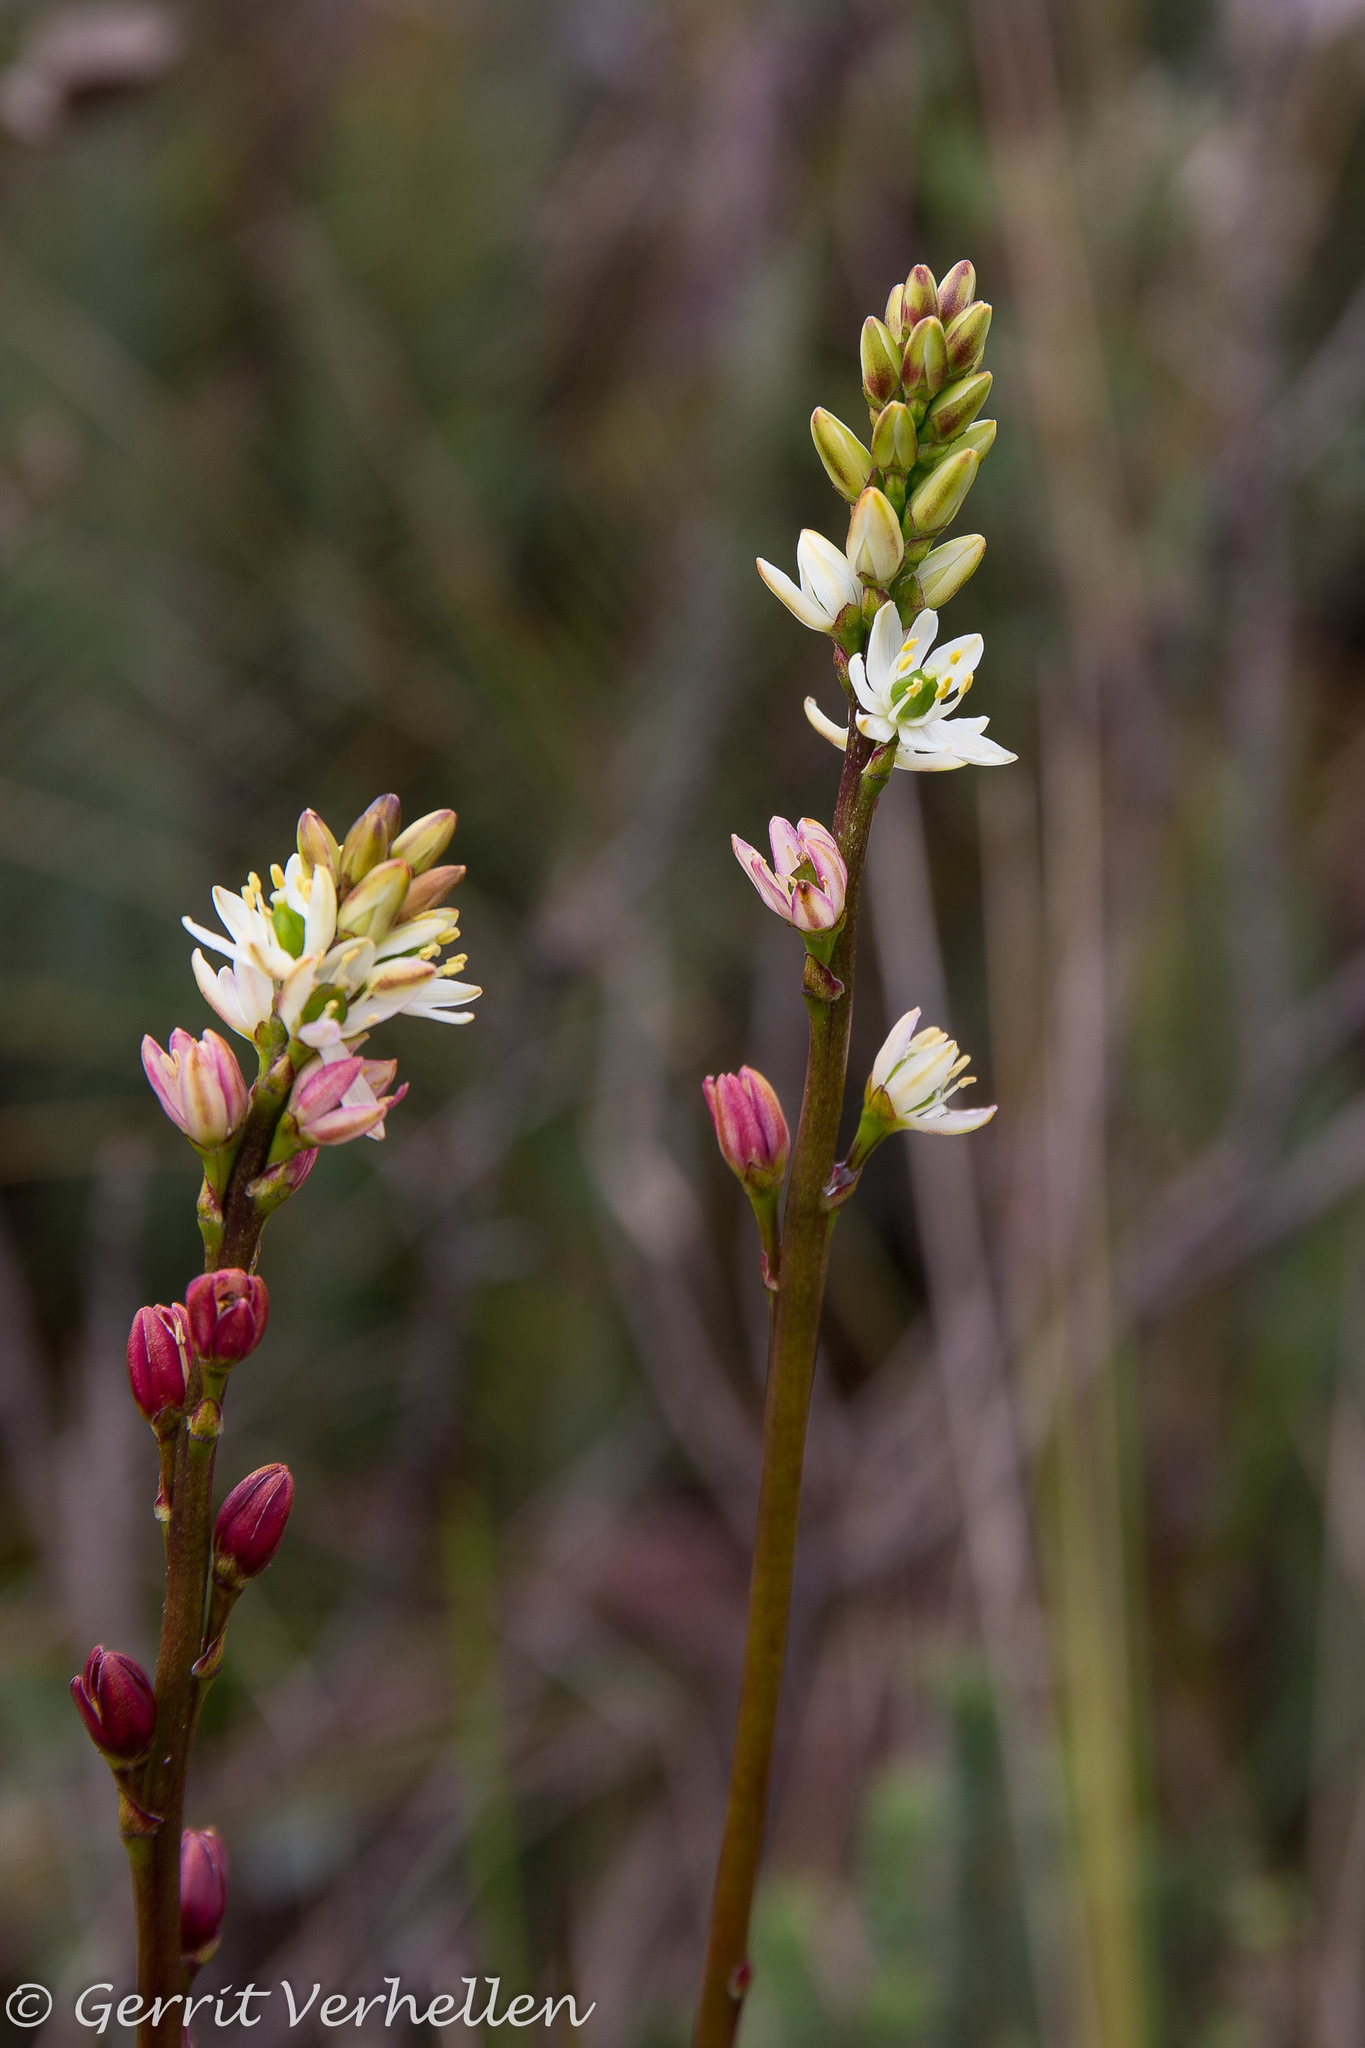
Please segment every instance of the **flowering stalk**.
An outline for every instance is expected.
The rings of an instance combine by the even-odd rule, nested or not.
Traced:
[[[254,873],[238,896],[219,888],[213,897],[227,937],[185,920],[195,937],[231,962],[215,974],[197,948],[192,963],[201,991],[222,1021],[256,1048],[258,1076],[248,1087],[229,1045],[216,1033],[173,1032],[168,1051],[144,1039],[143,1066],[164,1110],[193,1145],[205,1168],[198,1209],[206,1271],[189,1284],[184,1303],[142,1309],[129,1335],[128,1370],[134,1401],[156,1434],[162,1472],[155,1510],[165,1529],[166,1571],[161,1639],[153,1682],[128,1659],[98,1648],[72,1688],[77,1709],[114,1775],[133,1882],[142,2048],[181,2048],[183,1997],[215,1947],[227,1902],[227,1853],[216,1831],[183,1828],[183,1809],[191,1750],[205,1691],[221,1666],[226,1626],[236,1599],[276,1554],[293,1500],[293,1478],[278,1464],[252,1474],[230,1493],[213,1523],[214,1462],[228,1377],[265,1335],[269,1303],[254,1269],[266,1220],[305,1182],[321,1146],[384,1136],[384,1120],[407,1090],[388,1092],[396,1063],[359,1057],[370,1028],[400,1011],[462,1024],[479,989],[456,979],[465,957],[440,958],[459,926],[444,901],[465,870],[435,865],[456,827],[453,811],[436,811],[402,832],[397,797],[376,798],[339,843],[316,812],[304,812],[288,867],[272,867],[269,897]]]
[[[857,1151],[836,1165],[848,1057],[860,893],[868,839],[878,799],[894,769],[921,771],[1003,763],[1015,757],[982,737],[985,720],[952,719],[983,651],[976,634],[931,653],[940,606],[969,578],[985,547],[978,535],[932,547],[959,508],[995,433],[993,423],[975,421],[991,380],[977,375],[991,309],[975,299],[975,272],[963,262],[938,286],[922,264],[891,295],[884,320],[866,321],[859,356],[872,423],[870,449],[823,409],[813,416],[812,437],[834,487],[853,507],[845,551],[809,530],[798,544],[799,587],[769,563],[758,563],[765,582],[803,624],[832,638],[836,673],[849,701],[845,724],[815,714],[810,722],[844,752],[832,834],[810,821],[772,821],[773,869],[742,839],[734,849],[767,906],[802,933],[807,949],[802,986],[809,1019],[808,1063],[781,1224],[759,1208],[763,1277],[772,1289],[767,1387],[747,1629],[730,1781],[693,2048],[731,2048],[750,1983],[749,1922],[759,1868],[788,1627],[806,1431],[832,1229],[872,1146],[893,1129],[966,1130],[992,1113],[946,1111],[942,1102],[961,1082],[957,1048],[938,1031],[914,1035],[917,1015],[897,1026],[869,1081]],[[722,1151],[738,1173],[720,1118],[711,1103]]]

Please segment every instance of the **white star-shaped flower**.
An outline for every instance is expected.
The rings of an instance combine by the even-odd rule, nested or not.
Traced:
[[[989,719],[951,716],[972,684],[984,645],[981,634],[964,635],[933,650],[939,621],[933,610],[921,611],[906,632],[894,603],[888,602],[877,611],[865,654],[851,657],[848,675],[860,708],[854,720],[861,734],[881,744],[897,739],[895,767],[920,772],[940,772],[968,765],[1002,765],[1018,758],[983,735]],[[847,730],[825,716],[813,699],[806,699],[805,712],[814,729],[841,749],[847,748]]]

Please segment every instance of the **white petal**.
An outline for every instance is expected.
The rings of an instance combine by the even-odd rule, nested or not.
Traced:
[[[427,945],[435,942],[455,922],[453,913],[440,909],[424,913],[393,928],[375,948],[375,960],[379,961],[418,951]]]
[[[224,968],[215,974],[200,950],[196,948],[192,956],[192,968],[201,993],[216,1013],[233,1031],[247,1038],[252,1036],[251,1030],[245,1023],[237,997],[235,981],[230,969]]]
[[[908,749],[903,743],[896,754],[894,768],[916,772],[946,772],[966,766],[966,762],[951,752],[932,753]]]
[[[861,605],[862,588],[844,553],[822,535],[812,529],[804,529],[799,538],[797,556],[802,588],[821,605],[832,623],[846,604]]]
[[[308,900],[303,887],[303,864],[300,856],[296,851],[290,857],[284,868],[284,898],[287,905],[301,917],[307,917]]]
[[[917,1007],[903,1015],[892,1028],[878,1054],[872,1070],[871,1080],[874,1086],[884,1086],[887,1076],[905,1057],[917,1031],[921,1010]]]
[[[984,650],[983,636],[977,633],[957,637],[937,648],[928,659],[919,663],[925,672],[939,681],[946,675],[954,677],[973,675],[980,663]]]
[[[879,744],[883,744],[895,737],[897,729],[893,722],[883,717],[863,713],[858,715],[855,722],[860,733]]]
[[[942,1108],[908,1120],[908,1127],[930,1134],[951,1135],[963,1134],[978,1129],[991,1120],[996,1112],[997,1104],[980,1109],[954,1110]]]
[[[884,700],[895,677],[895,665],[905,636],[896,605],[889,602],[879,607],[868,641],[866,655],[866,672],[868,683],[877,696]],[[867,709],[874,710],[883,708],[862,698]]]
[[[944,719],[937,725],[937,734],[945,736],[949,746],[960,761],[973,765],[1003,765],[1015,761],[1017,756],[986,737],[982,731],[988,720]]]
[[[323,955],[332,944],[335,936],[337,909],[335,889],[329,869],[319,866],[314,869],[311,879],[305,921],[304,950],[306,954]]]
[[[306,953],[294,965],[291,972],[284,978],[276,1004],[277,1011],[292,1036],[296,1031],[303,1013],[316,985],[319,955]]]
[[[221,935],[212,933],[187,916],[181,918],[183,927],[211,949],[232,959],[237,959],[238,949],[234,944],[225,941]]]
[[[769,588],[802,623],[813,630],[824,632],[829,631],[833,623],[832,619],[783,572],[759,557],[757,564],[760,575]]]
[[[873,689],[865,673],[862,657],[856,654],[849,662],[849,678],[857,700],[868,713],[884,717],[889,709],[885,694]]]
[[[806,698],[804,705],[805,715],[814,729],[842,751],[846,750],[848,738],[847,728],[837,724],[826,716],[813,698]]]
[[[938,617],[935,611],[927,609],[917,615],[903,640],[895,665],[898,675],[905,675],[924,667],[926,658],[933,645],[938,629]]]

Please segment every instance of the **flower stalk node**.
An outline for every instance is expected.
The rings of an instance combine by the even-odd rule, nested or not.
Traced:
[[[808,951],[803,971],[802,988],[805,995],[814,1001],[826,1005],[836,1002],[844,993],[844,983],[832,973],[827,965],[818,959],[814,953]]]

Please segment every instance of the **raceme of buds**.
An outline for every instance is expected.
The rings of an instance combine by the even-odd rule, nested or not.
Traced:
[[[855,501],[868,482],[873,464],[873,457],[854,434],[829,411],[817,407],[811,416],[811,431],[816,450],[835,489],[850,502]]]
[[[190,1333],[187,1309],[178,1303],[168,1306],[159,1304],[143,1307],[133,1319],[127,1345],[127,1364],[132,1395],[139,1410],[150,1423],[165,1412],[178,1413],[183,1409],[190,1359]]]
[[[914,466],[918,453],[918,441],[913,412],[902,401],[892,400],[880,413],[874,425],[872,439],[872,456],[879,469],[894,474],[904,474]]]
[[[869,315],[864,323],[860,344],[860,356],[864,391],[870,406],[879,411],[897,391],[901,381],[901,352],[884,322]]]
[[[422,816],[395,837],[389,850],[392,856],[405,862],[414,876],[430,870],[449,843],[456,829],[457,815],[452,809],[442,808]]]
[[[861,493],[851,515],[847,545],[847,559],[855,574],[874,587],[885,588],[896,575],[904,559],[904,541],[898,516],[888,498],[873,485]]]
[[[269,1565],[278,1550],[293,1503],[294,1485],[289,1469],[283,1464],[270,1464],[251,1473],[229,1492],[221,1506],[214,1526],[214,1580],[233,1591],[239,1591]]]
[[[196,1966],[207,1961],[217,1946],[227,1901],[228,1860],[223,1842],[215,1829],[186,1829],[182,1832],[180,1854],[180,1933],[182,1954]]]
[[[945,386],[929,406],[924,423],[927,435],[940,442],[950,441],[971,424],[984,403],[993,383],[991,372],[981,372]]]
[[[935,469],[916,490],[907,505],[906,528],[918,536],[933,537],[949,525],[958,512],[975,478],[980,459],[973,449],[964,449],[955,453]]]
[[[974,300],[976,291],[976,275],[974,267],[968,259],[961,259],[947,272],[938,288],[938,312],[945,325],[951,322]]]
[[[803,818],[795,828],[788,820],[774,816],[769,824],[773,858],[772,868],[755,848],[732,834],[732,848],[767,907],[804,934],[832,933],[843,920],[848,870],[831,833],[815,820]]]
[[[771,1197],[781,1185],[790,1154],[790,1133],[779,1099],[765,1077],[747,1065],[737,1072],[707,1078],[702,1085],[722,1156],[752,1196]]]
[[[233,1136],[247,1113],[248,1091],[231,1048],[210,1028],[200,1040],[178,1026],[171,1034],[168,1051],[163,1050],[150,1035],[143,1036],[141,1052],[144,1071],[165,1113],[196,1146],[204,1150],[220,1148]]]
[[[366,1134],[382,1136],[385,1114],[407,1093],[407,1083],[385,1098],[376,1092],[393,1082],[396,1061],[371,1061],[351,1056],[328,1061],[323,1059],[308,1062],[294,1082],[286,1112],[302,1148],[345,1143]]]
[[[339,890],[343,893],[353,888],[377,865],[388,857],[392,840],[397,835],[401,820],[399,798],[390,793],[376,798],[351,825],[341,846],[340,857]]]
[[[233,1365],[255,1349],[265,1332],[269,1306],[267,1286],[260,1278],[234,1267],[197,1276],[186,1290],[186,1307],[191,1338],[195,1352],[205,1364]]]
[[[146,1755],[153,1741],[157,1712],[156,1699],[146,1673],[133,1659],[98,1646],[90,1652],[83,1674],[70,1680],[71,1695],[93,1743],[113,1765],[131,1765]]]
[[[916,574],[924,607],[933,610],[941,608],[960,590],[978,566],[985,552],[985,540],[979,534],[958,537],[932,550],[918,567]]]

